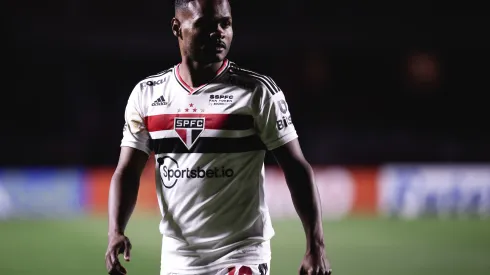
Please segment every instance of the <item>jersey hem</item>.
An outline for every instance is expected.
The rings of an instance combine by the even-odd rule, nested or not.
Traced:
[[[160,275],[167,275],[171,274],[182,275],[196,275],[204,273],[208,273],[221,270],[225,268],[231,267],[235,265],[259,265],[265,263],[269,263],[271,260],[271,256],[268,257],[247,259],[242,260],[240,259],[232,259],[215,264],[203,267],[189,268],[181,269],[171,268],[165,269],[161,269]]]

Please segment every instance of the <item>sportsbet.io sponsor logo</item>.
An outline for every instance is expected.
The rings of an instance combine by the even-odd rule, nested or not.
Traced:
[[[178,162],[173,158],[168,156],[164,156],[157,159],[161,180],[162,185],[167,188],[172,188],[176,185],[179,180],[194,179],[199,178],[199,179],[224,178],[230,178],[234,176],[235,172],[233,169],[227,168],[223,166],[221,167],[213,167],[205,169],[201,167],[192,168],[181,168]]]
[[[288,112],[288,106],[285,100],[281,99],[277,104],[279,105],[279,110],[281,111],[282,115],[282,116],[280,119],[276,121],[277,128],[278,130],[282,130],[286,128],[291,125],[292,125],[292,120],[291,116]]]

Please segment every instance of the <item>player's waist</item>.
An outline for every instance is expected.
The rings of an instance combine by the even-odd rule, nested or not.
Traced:
[[[225,246],[214,248],[202,249],[198,251],[193,250],[175,249],[173,239],[164,236],[162,242],[162,260],[161,258],[162,269],[180,274],[201,274],[221,269],[227,266],[240,263],[258,264],[269,261],[271,253],[270,244],[270,240],[247,239]]]

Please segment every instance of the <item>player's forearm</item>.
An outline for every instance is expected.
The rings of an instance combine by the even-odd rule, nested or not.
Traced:
[[[136,204],[139,186],[139,174],[131,172],[120,172],[116,171],[113,176],[111,181],[109,195],[109,234],[118,233],[123,235],[127,224]]]
[[[304,162],[305,163],[298,163],[291,167],[284,169],[285,176],[290,190],[293,203],[298,214],[302,222],[305,231],[307,244],[307,251],[313,251],[324,248],[324,241],[322,219],[320,201],[317,187],[314,181],[314,174],[312,168],[308,163]]]

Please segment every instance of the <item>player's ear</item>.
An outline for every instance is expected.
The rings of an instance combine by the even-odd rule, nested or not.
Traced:
[[[181,35],[181,26],[180,22],[177,18],[173,17],[171,21],[171,28],[174,36],[178,38],[182,38]]]

